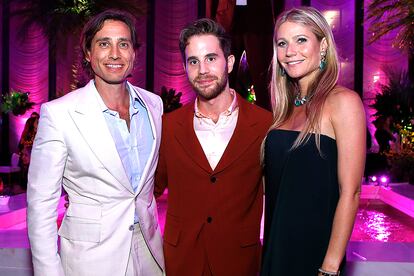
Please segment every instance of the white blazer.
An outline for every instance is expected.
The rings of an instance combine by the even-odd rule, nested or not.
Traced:
[[[60,98],[42,105],[38,130],[34,143],[29,171],[27,196],[28,210],[27,222],[35,275],[43,276],[72,275],[76,276],[89,275],[112,276],[125,275],[131,245],[132,231],[130,226],[134,224],[134,212],[137,211],[142,232],[149,248],[159,265],[164,269],[164,262],[162,250],[162,240],[159,228],[156,202],[153,195],[154,173],[157,165],[161,131],[162,100],[156,95],[127,83],[130,89],[138,94],[147,107],[155,140],[138,189],[135,194],[128,179],[102,112],[98,104],[94,82],[90,81],[87,85]],[[69,196],[70,204],[58,232],[57,228],[57,208],[61,192],[62,183]],[[57,239],[60,235],[60,255],[58,251]]]

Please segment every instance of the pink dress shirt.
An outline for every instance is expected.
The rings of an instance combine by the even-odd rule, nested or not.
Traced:
[[[223,112],[220,115],[217,123],[207,116],[201,113],[198,108],[197,99],[195,101],[195,112],[193,124],[196,135],[199,141],[211,167],[214,170],[221,158],[234,132],[237,122],[239,108],[238,107],[236,93],[232,88],[231,93],[233,97],[233,100],[230,106]]]

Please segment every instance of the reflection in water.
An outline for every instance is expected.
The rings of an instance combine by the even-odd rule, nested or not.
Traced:
[[[391,234],[390,228],[394,226],[388,223],[388,218],[384,213],[375,211],[367,211],[363,209],[358,213],[359,218],[363,221],[364,228],[368,235],[380,241],[386,242]]]
[[[414,218],[407,215],[379,200],[361,200],[355,223],[354,230],[352,234],[351,240],[356,241],[369,241],[392,242],[414,242]]]

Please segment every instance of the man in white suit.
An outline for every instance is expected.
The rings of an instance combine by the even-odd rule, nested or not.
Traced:
[[[134,20],[129,15],[119,11],[109,10],[94,17],[85,25],[82,35],[81,44],[87,69],[92,73],[93,79],[85,86],[58,99],[42,105],[39,126],[32,153],[27,193],[28,209],[28,227],[35,275],[43,276],[70,275],[78,276],[89,275],[109,276],[126,275],[162,275],[164,267],[161,236],[158,224],[156,203],[153,196],[154,171],[157,165],[161,126],[162,102],[158,96],[132,85],[126,80],[133,68],[137,44]],[[57,214],[56,210],[61,194],[62,183],[68,195],[69,207],[58,232],[56,225]],[[60,238],[60,254],[57,245],[58,234]]]

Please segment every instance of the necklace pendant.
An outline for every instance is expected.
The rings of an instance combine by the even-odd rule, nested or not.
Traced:
[[[294,101],[294,105],[297,107],[298,107],[305,104],[307,102],[307,98],[306,96],[302,98],[300,98],[296,97]]]
[[[301,106],[303,104],[300,99],[295,99],[294,101],[294,105],[297,107]]]
[[[308,101],[312,96],[310,97],[309,98],[306,94],[304,97],[300,98],[300,93],[299,93],[295,96],[294,103],[295,107],[298,107],[303,105],[307,103]]]

